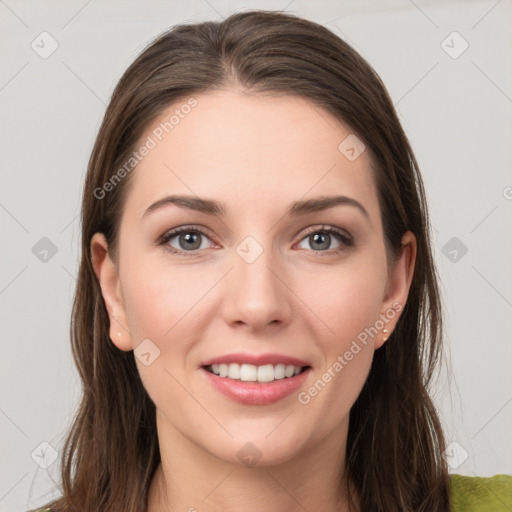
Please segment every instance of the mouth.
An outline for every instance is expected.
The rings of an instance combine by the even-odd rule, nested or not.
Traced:
[[[219,363],[202,366],[206,371],[212,374],[222,378],[244,382],[269,383],[280,380],[290,379],[308,370],[311,366],[297,366],[290,364],[278,363],[280,364],[266,364],[258,366],[252,364],[226,363]]]
[[[202,362],[200,369],[206,383],[222,395],[239,404],[264,406],[276,403],[292,395],[305,385],[309,376],[314,369],[307,361],[283,354],[260,354],[238,353],[218,357]]]

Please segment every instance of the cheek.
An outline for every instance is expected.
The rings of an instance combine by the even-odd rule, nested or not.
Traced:
[[[194,309],[201,307],[200,301],[211,285],[211,277],[196,266],[163,266],[146,257],[147,263],[143,263],[145,258],[140,258],[137,263],[129,261],[125,266],[125,276],[123,280],[123,298],[126,314],[133,340],[135,346],[141,339],[147,338],[154,339],[155,344],[162,345],[168,340],[175,337],[179,334],[180,339],[185,339],[191,326],[189,314],[193,316]]]
[[[211,285],[211,278],[192,267],[160,265],[146,257],[147,264],[142,256],[138,261],[127,261],[123,267],[125,272],[123,283],[123,298],[126,316],[134,349],[144,340],[150,340],[149,349],[151,361],[148,365],[136,357],[136,362],[143,385],[154,402],[164,410],[173,410],[176,403],[183,403],[186,396],[178,382],[184,382],[187,369],[187,356],[199,334],[198,316],[206,301],[200,301]]]
[[[342,350],[345,344],[356,337],[367,328],[373,325],[379,317],[385,285],[386,274],[381,265],[375,262],[372,264],[343,265],[337,268],[334,267],[327,272],[314,272],[307,278],[302,274],[296,283],[297,295],[304,301],[304,306],[314,312],[323,335],[317,332],[318,339],[323,339],[332,352]]]
[[[357,398],[369,373],[374,353],[375,325],[379,318],[386,279],[385,267],[380,261],[374,258],[373,262],[366,261],[343,265],[329,272],[317,273],[315,277],[301,282],[300,296],[304,298],[304,303],[312,309],[320,320],[315,324],[319,326],[313,334],[323,354],[323,360],[315,380],[299,399],[300,404],[309,405],[330,412],[323,417],[325,424],[317,426],[324,432],[335,425],[346,415]]]
[[[328,433],[343,421],[361,392],[370,370],[374,354],[373,337],[368,334],[368,329],[375,324],[380,312],[380,294],[379,281],[369,274],[364,275],[352,273],[341,276],[337,279],[326,280],[323,294],[316,292],[312,298],[316,301],[322,324],[314,335],[322,353],[322,362],[310,384],[298,397],[298,402],[304,406],[304,412],[316,418],[314,428],[320,438]]]

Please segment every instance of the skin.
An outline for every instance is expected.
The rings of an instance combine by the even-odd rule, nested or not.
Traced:
[[[137,165],[122,214],[117,255],[110,255],[105,237],[98,232],[91,241],[93,263],[111,321],[111,339],[120,350],[130,351],[149,338],[161,353],[148,367],[136,358],[141,379],[157,409],[157,424],[162,460],[151,485],[147,511],[243,511],[347,510],[346,496],[337,488],[344,461],[350,409],[368,376],[374,352],[386,341],[380,330],[340,372],[306,405],[299,403],[296,392],[271,406],[241,405],[224,396],[208,384],[199,367],[205,359],[236,352],[288,354],[308,361],[312,369],[301,391],[307,390],[350,346],[353,340],[395,304],[405,305],[414,269],[416,242],[411,232],[405,233],[400,257],[388,267],[376,190],[367,150],[351,163],[337,148],[351,129],[304,98],[251,95],[235,88],[195,96],[199,104]],[[142,218],[148,206],[170,194],[189,194],[226,203],[227,215],[223,218],[168,205]],[[208,233],[195,255],[170,254],[157,240],[172,229],[184,225],[202,226]],[[293,201],[343,194],[359,201],[368,212],[368,220],[356,207],[345,205],[291,219],[284,212]],[[332,235],[324,251],[309,237],[324,225],[336,227],[352,235],[354,245],[349,247]],[[248,235],[257,240],[264,252],[249,264],[235,250]],[[262,457],[255,466],[246,467],[236,455],[248,441],[257,447]],[[142,137],[142,141],[178,107],[172,104]],[[166,244],[187,252],[178,235]],[[398,314],[384,326],[392,333]]]

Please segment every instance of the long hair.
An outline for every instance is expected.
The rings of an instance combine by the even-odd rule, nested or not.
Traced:
[[[123,74],[111,97],[89,161],[82,203],[82,252],[71,322],[72,354],[82,382],[82,397],[61,454],[62,497],[46,505],[60,512],[145,512],[149,486],[160,459],[154,405],[142,385],[132,352],[119,351],[109,338],[109,318],[91,261],[90,240],[96,232],[104,233],[114,256],[123,202],[134,172],[124,171],[122,180],[111,181],[130,158],[149,126],[169,105],[202,93],[231,86],[255,93],[301,96],[349,126],[370,152],[374,179],[377,185],[388,261],[392,262],[400,250],[402,235],[409,229],[417,239],[417,257],[409,297],[390,339],[375,352],[370,374],[350,412],[345,469],[347,480],[358,492],[362,512],[449,512],[449,473],[442,455],[445,445],[442,429],[428,389],[442,353],[442,315],[437,273],[431,252],[430,227],[424,188],[415,157],[399,121],[389,95],[376,72],[354,49],[322,25],[288,14],[255,10],[235,13],[223,21],[176,25],[149,44]],[[108,181],[113,185],[105,192]]]

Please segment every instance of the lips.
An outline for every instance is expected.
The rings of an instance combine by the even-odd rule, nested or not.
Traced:
[[[286,366],[291,365],[295,367],[306,367],[311,365],[308,362],[295,357],[281,354],[274,354],[270,353],[257,355],[244,353],[235,353],[208,359],[200,364],[204,367],[216,364],[227,364],[236,363],[240,365],[245,364],[249,364],[255,366],[274,365],[283,364]]]
[[[248,405],[266,405],[279,401],[300,388],[311,371],[311,367],[308,362],[294,357],[281,354],[269,354],[255,355],[238,353],[221,356],[204,361],[200,368],[210,384],[219,392],[237,402]]]

